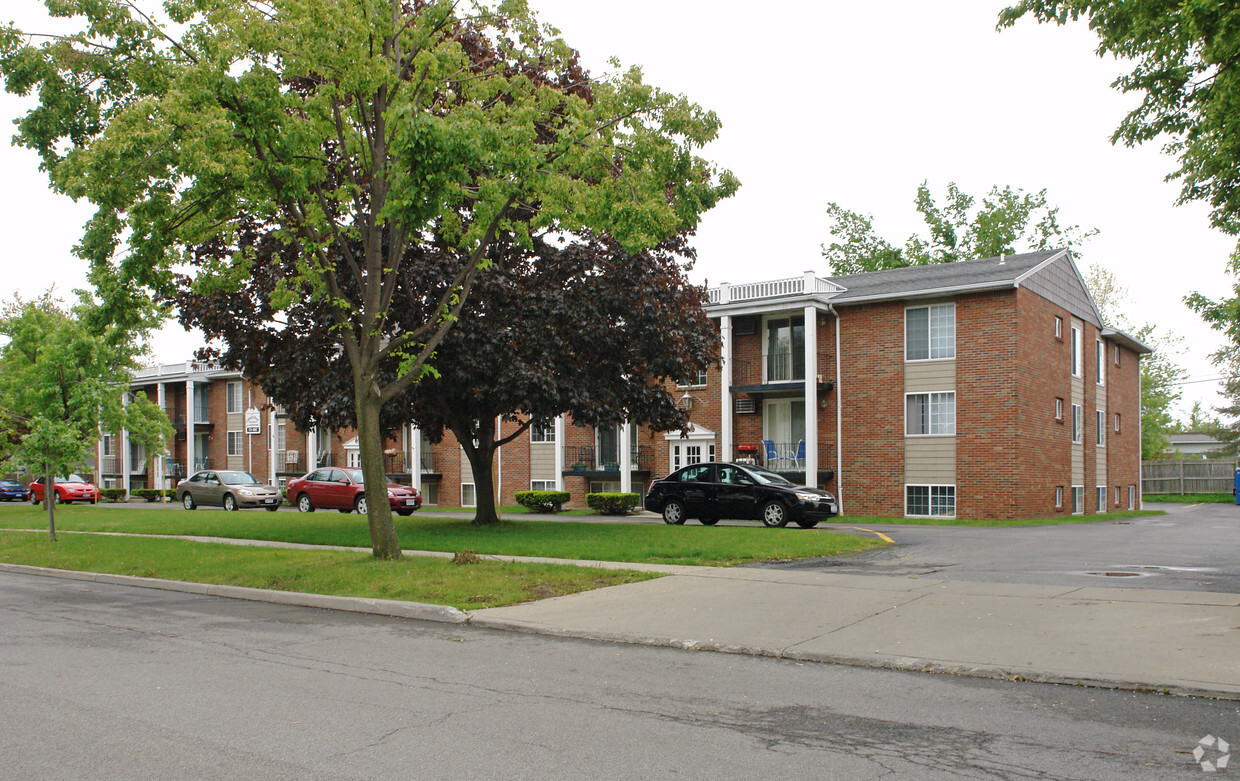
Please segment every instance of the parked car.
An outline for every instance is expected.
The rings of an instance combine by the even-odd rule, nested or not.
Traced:
[[[99,489],[78,474],[69,474],[68,477],[54,477],[53,496],[53,502],[69,504],[75,501],[88,501],[92,503],[97,503],[100,497]],[[45,478],[41,477],[29,485],[30,500],[35,504],[43,502]]]
[[[30,497],[30,491],[27,487],[16,481],[10,480],[0,480],[0,498],[4,501],[27,501]]]
[[[689,518],[698,518],[704,525],[713,525],[721,519],[758,519],[769,527],[785,527],[791,520],[804,528],[811,528],[821,521],[838,514],[838,506],[832,493],[815,488],[796,485],[779,474],[759,466],[721,462],[696,464],[685,467],[653,483],[645,499],[646,509],[662,514],[665,523],[679,525]]]
[[[234,470],[202,470],[179,483],[176,489],[176,499],[188,510],[193,510],[199,505],[218,505],[231,512],[243,507],[262,507],[274,513],[284,501],[279,489],[261,482],[249,472]]]
[[[285,492],[288,500],[302,512],[312,512],[316,509],[336,509],[343,513],[355,511],[362,515],[367,512],[363,475],[361,469],[324,467],[289,482]],[[416,489],[388,481],[387,492],[390,508],[397,513],[406,517],[421,507],[422,498]]]

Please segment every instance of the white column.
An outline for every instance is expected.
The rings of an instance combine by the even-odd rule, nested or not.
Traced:
[[[186,478],[195,472],[194,465],[195,456],[194,407],[194,380],[186,380],[186,465],[185,472]]]
[[[96,446],[96,457],[95,480],[96,486],[101,489],[104,487],[103,477],[104,473],[103,468],[103,444],[103,435],[101,426],[98,430],[98,438]]]
[[[620,426],[620,434],[621,440],[620,453],[621,493],[632,493],[632,461],[631,438],[631,424],[627,421]]]
[[[733,426],[734,422],[732,397],[730,389],[732,382],[731,364],[732,358],[732,331],[730,315],[722,315],[720,319],[721,339],[721,366],[720,381],[721,405],[720,414],[721,450],[720,461],[734,461]]]
[[[273,406],[269,411],[268,420],[268,438],[269,442],[268,455],[268,463],[269,485],[275,486],[278,485],[276,471],[277,447],[276,412]]]
[[[309,429],[306,435],[307,465],[306,472],[313,471],[317,466],[317,426],[312,424]]]
[[[155,482],[154,488],[162,490],[165,486],[164,467],[166,454],[153,459],[154,482]],[[157,385],[157,404],[161,411],[166,412],[166,384],[160,381]],[[172,443],[165,442],[164,444],[170,454],[172,447]]]
[[[818,455],[818,364],[816,307],[811,304],[804,308],[805,388],[805,421],[806,457],[803,465],[806,471],[805,485],[817,487]]]
[[[128,500],[130,488],[130,457],[127,428],[122,424],[119,432],[120,462],[120,469],[122,482],[121,486],[125,493],[125,499]],[[122,409],[127,408],[128,402],[128,390],[122,394]]]
[[[564,491],[564,479],[563,475],[565,464],[564,452],[565,444],[565,417],[561,414],[556,417],[554,421],[555,455],[555,475],[556,491]]]
[[[411,424],[409,428],[409,433],[411,445],[411,481],[412,487],[420,493],[422,489],[422,439],[420,428],[415,424]]]

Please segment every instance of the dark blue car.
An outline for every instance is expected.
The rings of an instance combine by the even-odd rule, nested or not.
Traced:
[[[0,480],[0,500],[7,501],[17,500],[22,502],[29,500],[29,489],[20,483],[10,480]]]

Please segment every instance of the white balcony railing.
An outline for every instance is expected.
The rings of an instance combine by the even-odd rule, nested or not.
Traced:
[[[725,284],[707,291],[708,305],[714,305],[808,295],[829,295],[845,291],[845,288],[827,279],[816,277],[811,271],[799,277],[732,285]]]

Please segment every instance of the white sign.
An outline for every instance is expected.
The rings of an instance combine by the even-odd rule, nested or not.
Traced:
[[[256,408],[251,407],[245,413],[245,431],[246,435],[261,434],[261,412]]]

